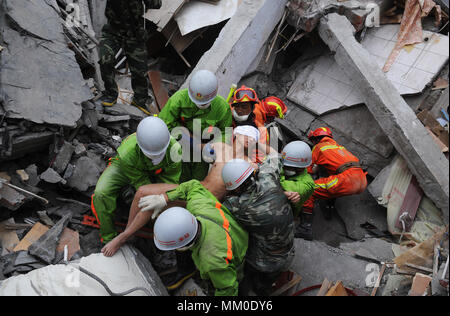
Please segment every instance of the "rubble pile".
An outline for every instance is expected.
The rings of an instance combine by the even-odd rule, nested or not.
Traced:
[[[314,219],[314,242],[296,238],[296,256],[291,270],[302,278],[291,281],[291,288],[278,294],[290,295],[353,296],[448,295],[448,149],[449,145],[448,100],[448,7],[445,1],[427,1],[428,9],[420,7],[422,20],[412,16],[408,7],[419,9],[417,0],[375,1],[308,1],[302,0],[214,1],[215,10],[204,20],[198,19],[198,12],[211,12],[211,1],[164,1],[161,10],[149,10],[145,16],[150,27],[149,56],[149,92],[151,114],[158,114],[173,93],[184,87],[194,69],[211,69],[221,81],[220,94],[226,97],[231,84],[243,84],[256,90],[259,97],[276,96],[285,101],[289,111],[284,119],[276,119],[272,126],[278,130],[278,140],[282,146],[293,140],[309,141],[306,133],[321,126],[330,127],[336,140],[359,158],[368,175],[369,189],[360,195],[338,198],[335,203],[337,211],[330,220],[325,220],[319,204]],[[98,62],[98,45],[103,24],[106,0],[59,0],[27,1],[0,0],[0,295],[20,292],[27,278],[37,280],[36,271],[60,277],[64,270],[79,264],[114,283],[137,273],[137,283],[153,295],[168,295],[160,280],[174,265],[174,257],[154,253],[151,229],[143,229],[130,247],[126,246],[115,259],[119,267],[127,263],[126,255],[137,261],[125,272],[110,271],[116,278],[94,268],[103,260],[97,222],[90,205],[97,181],[123,140],[136,131],[137,125],[147,115],[130,105],[133,93],[125,57],[118,51],[116,81],[119,88],[119,103],[111,107],[102,107],[95,102],[103,88]],[[116,225],[119,231],[124,228],[134,190],[128,187],[121,195]],[[110,293],[91,277],[85,289],[70,291],[66,295],[102,295]],[[170,295],[203,295],[199,286],[192,279]],[[415,43],[405,36],[405,24],[413,20],[421,26],[415,30]],[[374,27],[374,3],[381,12],[381,25]],[[58,283],[57,278],[42,287]]]

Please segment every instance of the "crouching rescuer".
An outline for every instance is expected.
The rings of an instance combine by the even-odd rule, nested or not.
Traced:
[[[170,134],[166,124],[160,119],[156,117],[147,117],[140,122],[136,133],[131,135],[123,141],[121,145],[117,150],[118,153],[115,157],[110,159],[110,163],[99,179],[92,197],[92,210],[100,225],[100,232],[103,243],[108,243],[116,237],[117,233],[115,228],[114,221],[116,206],[116,202],[121,190],[131,184],[137,191],[139,187],[153,183],[169,183],[178,184],[181,174],[181,162],[174,162],[171,158],[171,153],[182,156],[181,146]]]
[[[315,200],[320,199],[328,201],[325,211],[325,215],[329,218],[334,207],[334,199],[339,197],[357,194],[361,194],[366,189],[367,185],[366,173],[363,171],[358,158],[356,157],[333,139],[332,131],[326,127],[321,127],[309,133],[308,137],[314,145],[312,152],[312,164],[307,170],[312,174],[318,173],[319,169],[324,171],[330,176],[318,178],[315,182],[315,188],[312,196],[303,206],[303,215],[306,220],[305,230],[305,234],[312,236],[312,217]]]
[[[217,296],[238,296],[239,282],[243,279],[244,267],[244,259],[248,245],[248,234],[233,217],[227,208],[223,205],[196,179],[182,184],[177,188],[163,195],[167,202],[179,200],[187,201],[186,209],[177,207],[166,210],[157,219],[154,226],[154,239],[156,247],[164,251],[176,250],[181,251],[191,251],[193,260],[201,278],[207,283],[208,292]],[[144,197],[141,212],[153,207],[153,203],[147,204]]]
[[[287,196],[291,203],[296,221],[299,217],[300,222],[295,231],[295,237],[298,238],[312,239],[312,231],[308,227],[308,222],[302,212],[303,204],[310,198],[314,191],[315,185],[314,181],[306,169],[312,164],[312,152],[310,146],[304,142],[300,141],[295,141],[288,144],[282,151],[283,165],[283,172],[280,179],[281,185],[285,191],[285,195]]]

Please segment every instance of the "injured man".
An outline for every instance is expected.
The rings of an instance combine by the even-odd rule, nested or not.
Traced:
[[[261,152],[265,154],[269,147],[265,144],[259,143],[260,135],[258,129],[252,126],[239,126],[234,129],[233,134],[233,141],[231,146],[224,143],[209,143],[204,149],[202,153],[203,160],[211,164],[208,176],[200,183],[220,201],[224,199],[227,191],[222,176],[222,170],[226,163],[233,159],[242,159],[249,162],[257,169],[256,158]],[[114,255],[131,237],[151,220],[155,220],[158,215],[163,211],[171,207],[178,206],[185,207],[186,202],[182,201],[168,202],[165,197],[165,193],[177,188],[178,184],[168,184],[160,183],[143,186],[138,189],[131,206],[127,225],[126,229],[103,248],[102,252],[105,256],[110,257]]]

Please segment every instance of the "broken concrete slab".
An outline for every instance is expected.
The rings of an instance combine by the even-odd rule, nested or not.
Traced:
[[[365,103],[363,91],[358,88],[357,83],[352,77],[346,74],[336,62],[332,54],[326,53],[314,61],[300,73],[290,90],[288,96],[290,100],[319,115],[339,109]],[[424,32],[424,43],[405,47],[393,67],[386,75],[387,79],[392,83],[401,95],[407,95],[421,93],[448,61],[448,51],[449,37],[441,34],[429,32]],[[395,46],[396,35],[399,29],[399,25],[385,25],[379,28],[370,29],[361,44],[369,53],[380,69],[382,68],[391,48]]]
[[[96,185],[100,175],[103,170],[99,166],[94,160],[88,157],[80,157],[75,163],[75,169],[72,176],[68,179],[67,184],[68,186],[76,189],[81,192],[85,192],[90,188]]]
[[[9,1],[5,1],[7,21],[2,21],[3,41],[8,44],[2,53],[0,79],[2,83],[1,89],[4,106],[9,118],[25,119],[37,123],[55,124],[64,126],[73,127],[81,116],[81,102],[93,97],[83,78],[74,54],[67,46],[67,42],[64,36],[62,22],[56,11],[57,5],[55,0],[43,1]]]
[[[347,19],[336,14],[331,14],[321,20],[319,31],[320,36],[329,46],[331,50],[336,52],[335,57],[337,62],[347,75],[353,78],[360,90],[364,92],[365,102],[369,109],[397,150],[407,161],[410,169],[413,173],[427,196],[432,199],[443,212],[448,223],[449,195],[449,168],[448,161],[425,128],[419,121],[415,114],[398,93],[393,85],[384,75],[370,55],[356,40],[354,36],[354,29]]]
[[[367,268],[367,262],[355,258],[347,254],[342,250],[328,246],[323,243],[316,241],[311,242],[301,239],[295,239],[295,251],[296,253],[294,261],[290,268],[290,270],[303,277],[301,284],[303,288],[319,284],[326,278],[330,280],[341,280],[346,287],[364,289],[366,288]]]
[[[64,172],[71,159],[72,155],[74,152],[75,148],[71,143],[64,141],[64,142],[60,149],[59,149],[54,161],[53,162],[50,166],[51,167],[58,173],[61,174]]]
[[[209,70],[216,74],[220,83],[218,94],[226,97],[229,93],[230,86],[234,83],[238,83],[259,52],[261,48],[268,39],[273,30],[280,20],[284,13],[287,0],[255,0],[255,1],[243,1],[236,14],[229,20],[220,33],[212,48],[204,54],[193,71],[181,88],[186,88],[192,74],[199,70],[204,69]],[[255,23],[255,21],[264,21],[264,23]]]
[[[12,211],[15,211],[19,209],[24,203],[26,199],[26,197],[14,189],[10,187],[6,184],[0,182],[0,206],[6,207],[8,209]]]
[[[388,275],[387,281],[385,285],[383,286],[383,290],[381,296],[406,296],[412,284],[412,277],[408,276],[400,275],[394,275],[390,274],[392,275]]]
[[[63,183],[61,184],[66,184],[67,181],[60,176],[54,169],[50,168],[49,167],[46,171],[39,176],[41,180],[52,184]]]
[[[71,214],[68,214],[59,221],[55,225],[28,248],[28,252],[32,255],[37,257],[48,264],[52,264],[56,256],[56,249],[61,235],[63,231],[69,222],[71,218]]]
[[[145,293],[141,290],[131,292],[129,296],[145,295],[156,296],[168,296],[167,291],[153,268],[146,258],[138,250],[125,244],[113,257],[108,258],[101,254],[95,254],[82,258],[78,263],[74,262],[67,265],[51,265],[31,272],[25,275],[15,276],[0,282],[0,296],[9,296],[25,295],[34,296],[46,295],[51,296],[107,296],[107,292],[101,284],[84,273],[80,272],[78,268],[81,267],[97,276],[106,283],[109,288],[115,293],[124,292],[137,287],[146,288]]]
[[[16,245],[20,242],[16,232],[12,230],[4,230],[2,229],[3,225],[8,224],[13,224],[15,223],[14,218],[11,218],[7,220],[0,223],[0,245],[2,249],[1,253],[0,251],[0,256],[6,255],[8,252],[12,252]]]
[[[344,243],[340,245],[340,249],[345,251],[359,259],[366,260],[363,258],[367,258],[367,261],[384,262],[390,262],[395,258],[392,248],[393,244],[382,239],[374,238],[369,238],[357,242],[349,243]]]
[[[369,224],[374,226],[381,232],[387,231],[386,214],[386,210],[377,203],[366,190],[363,194],[348,196],[337,198],[335,204],[338,214],[342,219],[346,227],[348,236],[356,240],[360,240],[370,233],[360,225]]]

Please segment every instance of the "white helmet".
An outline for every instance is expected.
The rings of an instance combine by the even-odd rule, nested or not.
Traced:
[[[170,134],[166,124],[165,125],[164,121],[157,117],[147,117],[140,122],[137,129],[137,141],[139,146],[142,151],[147,157],[152,158],[163,155],[166,151],[170,143]]]
[[[237,188],[244,183],[247,178],[252,175],[255,170],[251,164],[244,160],[240,159],[234,159],[225,164],[222,171],[222,177],[225,184],[227,190],[231,191]]]
[[[283,149],[282,153],[283,161],[283,165],[288,167],[305,168],[310,166],[312,162],[312,152],[310,146],[304,142],[300,141],[295,141],[290,143]]]
[[[193,75],[189,83],[189,87],[188,91],[190,99],[198,106],[205,105],[209,103],[217,96],[218,90],[218,80],[214,73],[210,71],[206,70],[200,70]]]
[[[173,207],[163,212],[157,219],[154,225],[154,241],[157,248],[164,251],[169,251],[184,247],[190,243],[196,236],[198,228],[198,223],[196,218],[186,209],[179,207]]]

